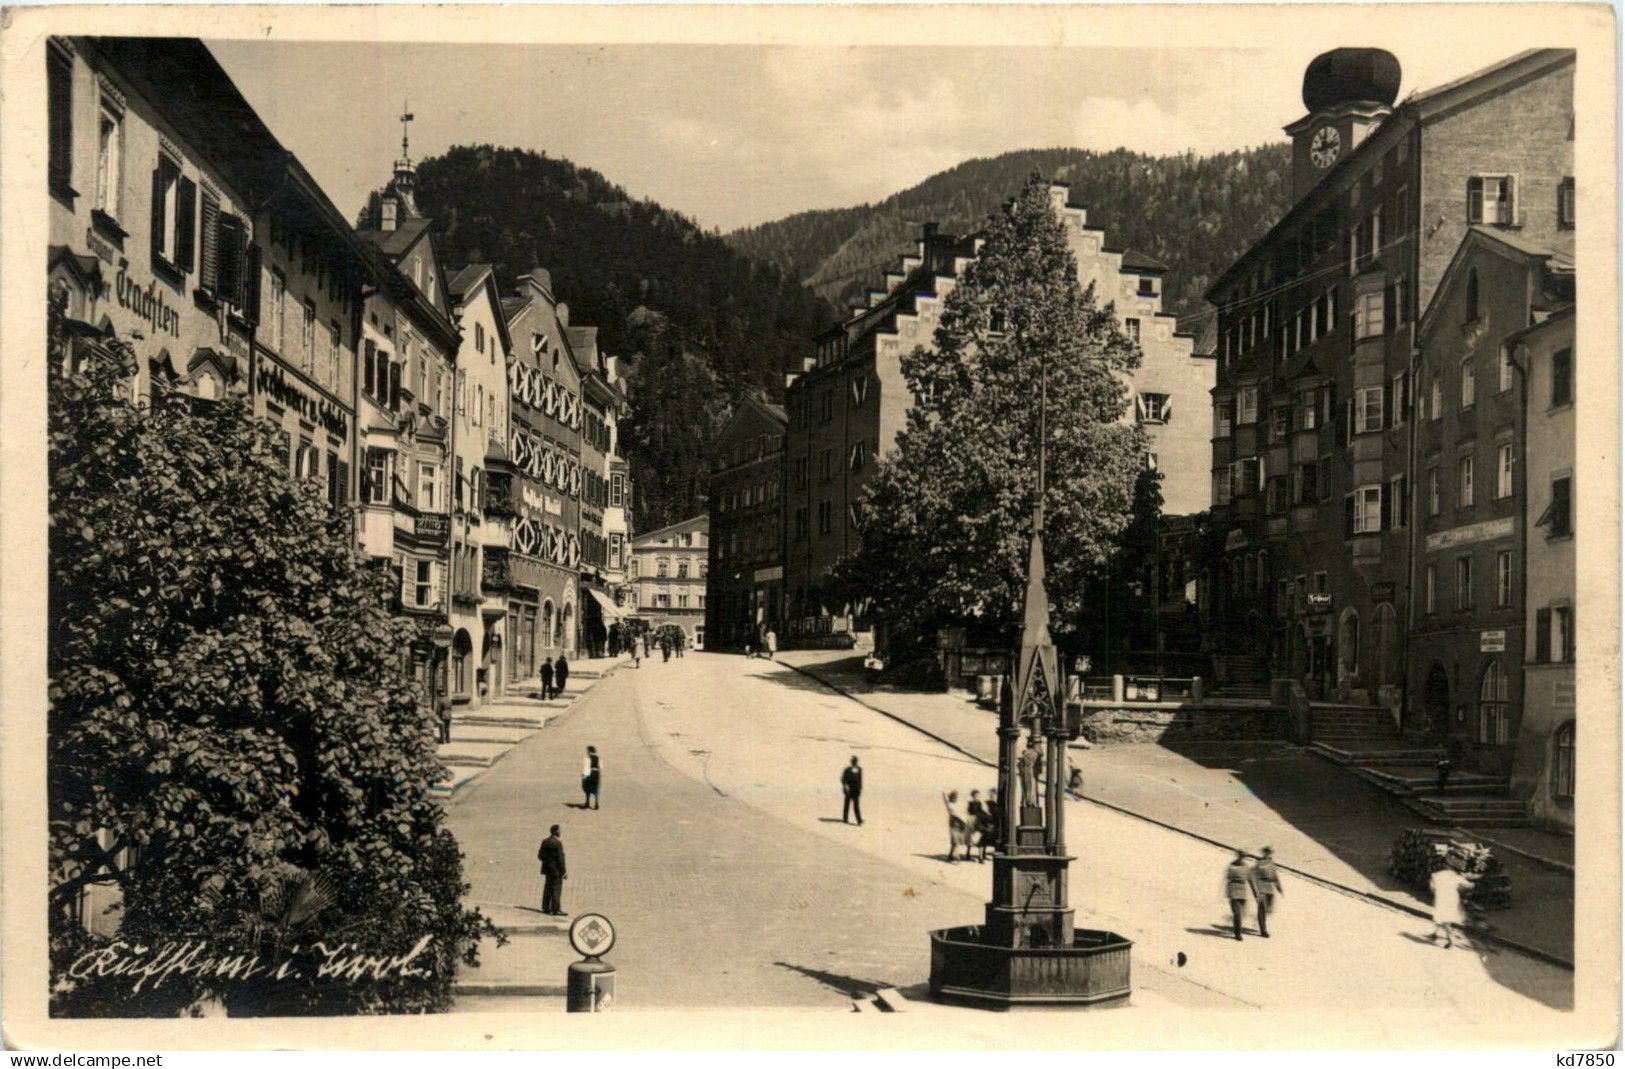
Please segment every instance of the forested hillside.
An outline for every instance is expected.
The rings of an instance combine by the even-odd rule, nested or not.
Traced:
[[[871,206],[806,212],[729,234],[726,239],[745,254],[807,284],[821,296],[843,306],[877,281],[880,273],[917,237],[921,222],[935,221],[952,234],[975,229],[1034,172],[1071,184],[1073,199],[1088,205],[1090,224],[1104,227],[1113,246],[1132,246],[1169,265],[1167,308],[1180,314],[1196,310],[1206,286],[1287,210],[1289,202],[1290,156],[1286,143],[1202,157],[1191,155],[1152,157],[1122,149],[1103,153],[1077,149],[1026,150],[965,162]]]
[[[748,394],[773,402],[781,398],[785,366],[799,361],[813,335],[832,320],[832,308],[778,270],[748,258],[686,217],[647,200],[636,200],[597,172],[531,151],[485,146],[460,146],[420,163],[417,199],[423,213],[433,218],[440,253],[448,267],[489,261],[506,291],[517,277],[537,265],[550,270],[555,294],[570,305],[572,322],[597,325],[605,352],[628,359],[635,412],[626,437],[634,482],[636,528],[645,531],[705,510],[707,446],[733,404]]]

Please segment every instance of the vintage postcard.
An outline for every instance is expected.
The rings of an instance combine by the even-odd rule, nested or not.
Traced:
[[[33,7],[3,12],[4,320],[0,322],[5,1042],[16,1049],[1010,1048],[1596,1049],[1617,1043],[1620,1021],[1618,125],[1614,12],[1598,5],[515,6]]]

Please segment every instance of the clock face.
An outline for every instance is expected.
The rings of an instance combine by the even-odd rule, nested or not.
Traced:
[[[1315,166],[1323,169],[1328,167],[1337,159],[1340,148],[1340,135],[1336,129],[1326,125],[1316,132],[1310,144],[1310,157]]]

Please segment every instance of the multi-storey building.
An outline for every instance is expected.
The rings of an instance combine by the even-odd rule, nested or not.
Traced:
[[[1528,245],[1521,236],[1491,227],[1470,228],[1417,327],[1419,402],[1412,431],[1418,485],[1411,529],[1415,597],[1408,620],[1410,690],[1418,696],[1411,722],[1451,741],[1451,749],[1474,769],[1505,775],[1510,769],[1524,695],[1525,519],[1529,498],[1525,477],[1525,375],[1507,338],[1555,310],[1573,304],[1573,263],[1567,256]]]
[[[713,461],[709,492],[710,552],[706,612],[706,636],[710,649],[736,649],[757,641],[765,627],[779,628],[783,575],[782,556],[785,413],[782,407],[747,399],[737,407],[712,446]]]
[[[1575,565],[1574,495],[1576,452],[1575,419],[1574,309],[1571,305],[1506,338],[1524,386],[1524,533],[1527,577],[1524,588],[1525,637],[1523,699],[1510,785],[1513,796],[1526,801],[1532,818],[1573,830],[1575,825],[1576,739],[1575,660],[1578,592]]]
[[[980,248],[982,237],[952,238],[927,223],[912,255],[906,255],[848,319],[818,337],[816,354],[788,384],[784,511],[784,592],[787,636],[799,641],[866,624],[851,605],[835,604],[826,579],[834,563],[859,548],[858,507],[880,455],[892,449],[912,403],[900,367],[902,357],[918,346],[930,347],[945,299]],[[1209,354],[1195,352],[1191,335],[1178,329],[1173,315],[1161,311],[1164,265],[1134,250],[1112,247],[1103,229],[1089,224],[1087,208],[1073,202],[1064,183],[1050,188],[1053,209],[1064,230],[1080,284],[1092,289],[1096,303],[1112,303],[1121,329],[1141,346],[1142,364],[1127,380],[1130,403],[1122,418],[1146,425],[1147,462],[1163,472],[1164,511],[1174,515],[1201,511],[1207,500],[1209,442],[1205,429],[1215,365]]]
[[[541,659],[576,652],[581,487],[580,440],[582,417],[580,376],[569,344],[569,308],[553,296],[550,273],[538,266],[518,280],[518,293],[502,302],[513,347],[509,369],[509,451],[514,470],[513,481],[501,489],[513,517],[510,562],[513,584],[509,601],[508,671],[510,684],[534,676]]]
[[[625,615],[615,600],[616,579],[611,570],[609,523],[610,490],[616,431],[625,398],[617,381],[612,380],[611,361],[599,350],[596,326],[571,326],[568,331],[580,381],[582,424],[580,434],[581,489],[580,498],[580,647],[588,656],[602,656],[606,652],[609,629]],[[618,533],[624,550],[624,526]]]
[[[490,511],[487,490],[491,470],[511,471],[506,445],[508,434],[508,366],[511,344],[492,266],[474,263],[453,274],[447,286],[464,343],[458,354],[454,468],[456,482],[451,537],[451,689],[454,699],[476,706],[505,694],[502,652],[506,639],[509,518],[501,509]]]
[[[1412,612],[1409,526],[1415,511],[1411,414],[1418,385],[1413,364],[1413,326],[1470,225],[1516,232],[1526,243],[1563,244],[1563,191],[1571,181],[1573,51],[1533,50],[1394,106],[1400,77],[1396,59],[1377,49],[1340,49],[1310,63],[1302,89],[1308,114],[1286,128],[1294,143],[1294,205],[1206,294],[1219,311],[1218,383],[1213,392],[1213,520],[1226,528],[1223,564],[1205,577],[1201,597],[1233,652],[1267,656],[1274,674],[1304,680],[1312,693],[1357,694],[1398,709],[1404,692],[1404,622]]]
[[[628,575],[634,526],[630,473],[622,442],[621,430],[631,413],[625,378],[621,377],[619,357],[608,357],[606,361],[610,385],[616,396],[616,402],[605,411],[608,422],[610,448],[607,466],[609,489],[608,503],[604,511],[604,527],[607,544],[605,579],[617,610],[626,615],[634,611],[635,602]]]
[[[370,198],[359,234],[391,268],[365,304],[360,379],[366,448],[363,546],[374,559],[389,561],[399,577],[399,607],[418,629],[409,657],[414,673],[436,694],[452,695],[454,688],[449,670],[453,633],[450,618],[450,536],[454,493],[451,461],[454,450],[454,366],[462,335],[450,316],[450,304],[429,221],[415,205],[416,174],[403,136],[403,152],[388,186]]]
[[[704,649],[706,639],[705,624],[709,518],[701,515],[634,537],[629,568],[629,581],[633,587],[637,616],[652,628],[672,625],[681,628],[694,648]]]

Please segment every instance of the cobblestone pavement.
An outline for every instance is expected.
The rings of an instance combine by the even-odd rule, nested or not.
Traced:
[[[883,984],[917,992],[928,975],[927,929],[979,921],[990,878],[987,866],[946,863],[940,790],[991,786],[992,770],[781,665],[726,655],[698,655],[617,674],[516,751],[449,808],[477,899],[524,906],[538,897],[535,848],[548,823],[562,823],[573,875],[564,892],[567,910],[601,910],[617,922],[620,1007],[791,1006],[849,1008],[848,993]],[[1262,1008],[1289,1014],[1334,1015],[1340,1035],[1383,1046],[1432,1046],[1471,1028],[1476,1044],[1574,1046],[1576,1017],[1551,1008],[1569,988],[1566,972],[1509,952],[1439,949],[1425,942],[1427,923],[1309,883],[1291,879],[1270,940],[1233,941],[1221,932],[1223,851],[1168,830],[1084,803],[1068,804],[1068,839],[1074,853],[1073,900],[1081,927],[1110,928],[1135,940],[1134,1000],[1110,1019],[1166,1029],[1166,1007],[1219,1014],[1233,1036],[1260,1019],[1219,1012]],[[541,983],[560,983],[571,954],[559,938],[542,935],[514,945]],[[864,827],[841,824],[838,774],[854,752],[867,768]],[[605,755],[604,809],[575,810],[581,752],[590,741]]]
[[[1311,874],[1418,908],[1429,909],[1429,900],[1417,890],[1388,875],[1386,867],[1391,847],[1404,828],[1427,825],[1423,819],[1380,790],[1299,747],[1277,742],[1186,742],[1175,747],[1156,744],[1117,744],[1072,751],[1072,760],[1085,774],[1085,795],[1218,841],[1255,850],[1271,844],[1279,861]],[[920,693],[874,685],[853,655],[836,651],[792,651],[783,659],[856,697],[986,759],[996,760],[995,713],[977,706],[964,692]],[[1497,933],[1570,962],[1574,961],[1574,877],[1504,849],[1499,855],[1513,883],[1513,908],[1488,912],[1484,917]],[[1528,833],[1520,839],[1550,853],[1555,835]],[[1518,830],[1496,831],[1491,836],[1518,837]]]

